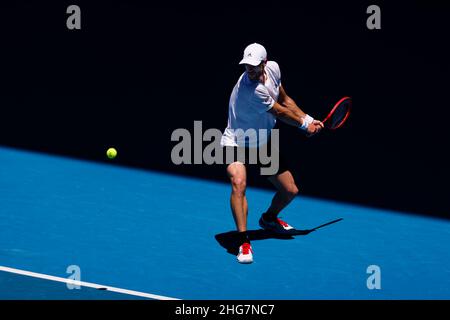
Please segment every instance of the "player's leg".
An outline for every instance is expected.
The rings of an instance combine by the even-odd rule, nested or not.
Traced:
[[[298,188],[292,175],[290,171],[283,172],[283,173],[269,177],[268,180],[276,187],[277,191],[268,210],[265,212],[269,215],[276,217],[281,211],[284,208],[293,200],[298,193]]]
[[[236,226],[239,232],[243,232],[247,230],[247,212],[248,208],[245,194],[246,188],[246,170],[245,165],[239,162],[235,162],[227,166],[227,173],[230,179],[232,189],[231,193],[230,202],[233,215]]]
[[[246,195],[244,193],[243,205],[243,209],[245,216],[245,224],[247,227],[248,215],[248,204]]]
[[[232,189],[231,193],[230,202],[234,220],[238,231],[239,243],[239,253],[237,257],[239,263],[249,263],[253,262],[253,253],[247,233],[247,226],[248,204],[245,194],[246,188],[246,168],[241,162],[235,162],[227,166],[227,173],[230,179]]]
[[[278,214],[293,200],[298,193],[298,190],[291,172],[287,169],[286,171],[268,178],[271,183],[276,187],[277,191],[273,198],[270,206],[267,211],[263,215],[260,221],[260,225],[265,229],[270,229],[274,231],[286,231],[292,229],[292,226],[281,220],[277,218]]]

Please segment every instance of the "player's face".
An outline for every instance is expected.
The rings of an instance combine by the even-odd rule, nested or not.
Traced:
[[[260,78],[264,71],[264,62],[263,62],[257,66],[254,66],[246,64],[245,67],[249,77],[252,80],[257,80]]]

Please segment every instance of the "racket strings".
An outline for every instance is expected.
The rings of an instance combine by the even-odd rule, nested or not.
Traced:
[[[330,127],[333,129],[338,128],[346,119],[347,118],[350,107],[350,102],[343,102],[336,108],[331,116],[330,121]]]
[[[338,107],[334,113],[331,118],[331,123],[333,128],[334,128],[340,125],[344,119],[346,115],[347,111],[347,107],[342,105]]]

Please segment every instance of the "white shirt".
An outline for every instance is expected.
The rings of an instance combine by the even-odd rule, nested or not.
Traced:
[[[240,77],[232,92],[229,102],[228,124],[222,136],[221,141],[221,146],[238,146],[255,147],[263,145],[267,142],[267,138],[270,134],[270,130],[275,126],[276,122],[275,116],[268,112],[273,106],[278,99],[281,82],[281,73],[278,64],[274,61],[268,61],[265,67],[265,72],[267,76],[265,83],[258,81],[251,81],[245,71]],[[260,132],[259,129],[268,130]]]

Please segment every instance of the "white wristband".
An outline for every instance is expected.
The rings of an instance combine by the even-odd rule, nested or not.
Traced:
[[[314,120],[314,118],[313,118],[307,114],[306,113],[305,117],[302,118],[303,122],[301,126],[299,128],[306,131],[308,127]]]

